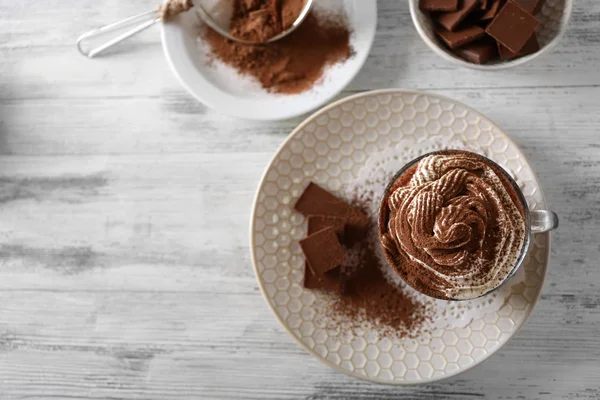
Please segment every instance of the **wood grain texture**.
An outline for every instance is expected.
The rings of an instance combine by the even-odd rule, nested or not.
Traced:
[[[403,388],[377,386],[336,373],[307,354],[280,327],[263,300],[254,278],[248,247],[248,221],[255,188],[274,151],[302,118],[276,123],[237,121],[206,108],[187,95],[168,70],[155,29],[144,33],[103,59],[87,60],[74,51],[74,38],[83,31],[151,8],[151,1],[52,1],[47,7],[31,0],[19,2],[0,0],[0,399],[8,399],[384,399],[600,399],[600,159],[600,73],[600,3],[595,0],[578,0],[568,34],[554,52],[522,68],[492,74],[452,67],[429,50],[414,31],[406,3],[395,0],[379,0],[379,27],[373,50],[365,66],[344,95],[370,89],[396,87],[431,90],[467,103],[490,117],[512,135],[535,167],[551,207],[560,214],[562,226],[553,236],[552,258],[541,301],[525,327],[498,353],[472,371],[439,383]]]

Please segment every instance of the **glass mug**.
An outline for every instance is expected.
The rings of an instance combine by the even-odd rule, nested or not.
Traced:
[[[463,150],[443,150],[428,153],[414,159],[407,164],[395,174],[386,188],[380,201],[378,219],[378,235],[381,244],[383,235],[388,231],[389,210],[387,201],[392,189],[399,178],[422,159],[429,156],[436,155],[469,154],[481,159],[485,163],[492,167],[497,174],[502,174],[502,178],[511,186],[517,198],[512,200],[517,202],[524,214],[525,232],[524,242],[520,253],[510,273],[497,286],[482,294],[470,298],[458,299],[452,299],[444,298],[444,300],[453,300],[457,301],[468,300],[486,295],[496,290],[506,283],[516,272],[520,268],[524,261],[531,243],[533,234],[546,232],[557,228],[559,224],[559,220],[557,214],[548,210],[530,210],[524,195],[516,182],[504,168],[488,158],[482,155]],[[385,258],[388,258],[388,263],[392,264],[387,254]],[[406,282],[408,284],[416,290],[420,290]]]

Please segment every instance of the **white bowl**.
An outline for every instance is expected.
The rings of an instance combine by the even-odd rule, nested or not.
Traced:
[[[370,51],[375,34],[377,19],[377,7],[375,1],[354,0],[319,0],[318,6],[327,10],[341,8],[345,11],[352,33],[351,39],[354,55],[346,62],[337,64],[327,69],[323,80],[310,90],[294,95],[286,95],[271,93],[261,88],[257,82],[248,77],[241,76],[233,69],[213,60],[208,53],[207,45],[199,38],[200,17],[192,10],[178,16],[171,22],[162,24],[162,43],[168,61],[173,71],[183,85],[193,96],[206,105],[229,115],[252,120],[281,120],[301,115],[320,107],[341,92],[360,70]]]
[[[409,0],[411,16],[415,26],[420,36],[431,49],[443,58],[455,64],[475,69],[486,70],[499,70],[522,65],[550,51],[559,41],[564,34],[568,25],[572,12],[574,0],[546,0],[541,12],[536,16],[542,23],[537,31],[538,39],[540,43],[540,50],[535,53],[509,61],[500,61],[488,64],[480,65],[469,62],[455,55],[447,49],[437,37],[433,30],[434,26],[429,16],[422,12],[419,8],[419,0]]]

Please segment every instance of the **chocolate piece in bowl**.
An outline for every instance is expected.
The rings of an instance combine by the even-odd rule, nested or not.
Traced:
[[[458,26],[479,4],[479,0],[461,0],[460,5],[458,10],[454,12],[440,14],[437,18],[437,22],[445,28],[450,31],[455,31]]]
[[[495,41],[483,39],[482,40],[475,42],[454,50],[454,53],[460,57],[470,62],[477,64],[485,64],[497,58],[498,54],[498,47]]]
[[[545,0],[511,0],[528,12],[535,15],[536,14],[540,12],[545,2]]]
[[[480,20],[483,21],[487,21],[492,20],[495,18],[499,11],[503,2],[503,0],[491,0],[491,2],[489,6],[485,12],[481,17]]]
[[[318,232],[308,236],[300,241],[300,245],[312,272],[318,276],[322,276],[329,271],[340,266],[345,261],[344,253],[341,245],[334,230],[330,226]]]
[[[449,31],[442,28],[437,28],[436,32],[440,38],[446,45],[452,49],[455,49],[477,40],[485,36],[485,32],[484,29],[478,26],[472,26],[453,32]]]
[[[491,36],[504,46],[514,53],[519,53],[534,33],[541,22],[531,14],[512,1],[508,1],[505,5],[487,28],[486,33]]]
[[[527,55],[532,54],[536,52],[540,49],[540,46],[536,35],[534,34],[528,41],[523,48],[519,53],[515,53],[511,51],[507,48],[501,44],[498,44],[498,49],[501,60],[509,60]]]
[[[420,0],[419,6],[422,11],[444,11],[442,12],[457,11],[458,7],[459,0]]]

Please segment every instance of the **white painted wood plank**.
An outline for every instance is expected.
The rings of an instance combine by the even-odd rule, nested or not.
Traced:
[[[485,73],[455,68],[442,61],[423,44],[412,27],[406,3],[394,0],[380,0],[379,30],[368,64],[344,94],[376,88],[397,87],[429,89],[457,99],[487,114],[515,138],[536,169],[551,207],[560,213],[562,226],[554,235],[551,263],[540,303],[523,330],[496,355],[472,371],[441,383],[405,388],[375,386],[332,371],[305,353],[280,327],[259,293],[251,266],[248,245],[248,220],[256,183],[273,152],[302,118],[276,123],[259,123],[234,120],[205,108],[185,93],[168,69],[160,48],[157,28],[135,38],[111,56],[91,61],[81,57],[74,48],[74,38],[87,29],[131,15],[154,6],[148,1],[53,1],[42,8],[38,2],[0,0],[0,337],[0,399],[36,398],[189,399],[203,398],[294,399],[462,399],[466,398],[593,399],[600,398],[600,298],[598,294],[600,247],[600,157],[598,140],[600,80],[597,70],[600,60],[600,2],[579,0],[568,35],[553,53],[523,68],[496,73]]]
[[[97,293],[9,292],[3,291],[0,296],[3,305],[0,315],[3,326],[0,366],[0,380],[7,398],[56,396],[136,398],[262,398],[292,399],[299,398],[339,399],[343,398],[370,399],[391,398],[412,399],[418,396],[459,399],[489,395],[507,398],[598,398],[597,361],[600,354],[596,333],[600,327],[600,313],[597,309],[588,313],[586,324],[579,322],[570,302],[559,296],[544,298],[532,318],[518,336],[490,360],[460,377],[438,383],[403,389],[373,385],[347,377],[318,363],[291,340],[267,310],[259,293],[213,292],[183,293]],[[563,336],[559,338],[555,335],[558,325]]]
[[[23,155],[43,155],[100,154],[267,152],[266,162],[281,143],[303,118],[275,123],[254,122],[235,119],[203,108],[196,103],[189,103],[186,95],[173,95],[155,98],[115,99],[47,99],[0,103],[0,114],[6,131],[0,138],[0,154]],[[531,88],[497,88],[485,90],[459,89],[436,90],[435,92],[463,102],[491,118],[519,143],[535,140],[539,142],[557,141],[574,145],[572,137],[580,138],[582,146],[597,143],[597,128],[600,123],[600,114],[594,111],[600,109],[599,87]]]
[[[4,60],[0,68],[3,90],[15,99],[55,98],[59,97],[82,98],[94,97],[109,98],[119,97],[160,96],[184,92],[170,72],[160,48],[158,27],[128,42],[112,56],[89,60],[79,55],[74,46],[75,38],[86,30],[146,10],[150,3],[138,1],[124,6],[113,0],[105,11],[103,6],[89,0],[82,2],[54,2],[55,10],[49,15],[38,9],[31,17],[24,12],[26,5],[5,1],[7,12],[0,16],[5,32],[0,43]],[[406,2],[394,0],[379,1],[379,26],[372,52],[363,70],[349,87],[351,91],[396,87],[429,89],[558,86],[587,86],[600,84],[596,68],[600,58],[597,49],[600,38],[600,21],[595,17],[600,11],[600,3],[594,0],[579,0],[567,35],[552,53],[520,68],[496,72],[483,72],[452,66],[433,53],[423,42],[414,29]]]

